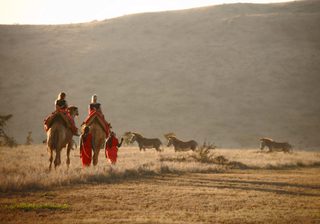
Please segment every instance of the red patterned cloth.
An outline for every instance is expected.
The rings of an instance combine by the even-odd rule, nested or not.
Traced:
[[[44,119],[44,130],[47,132],[50,128],[55,117],[57,116],[61,116],[62,118],[66,123],[68,128],[70,128],[73,134],[77,134],[77,128],[74,121],[73,117],[69,114],[67,110],[65,110],[61,109],[61,110],[54,111],[54,112]]]
[[[80,149],[82,163],[83,167],[90,166],[92,158],[92,143],[93,139],[92,138],[92,134],[90,133],[88,133],[86,137],[81,136],[81,139],[82,143]]]
[[[111,164],[115,164],[117,160],[117,155],[119,142],[117,138],[113,136],[111,136],[108,140],[106,144],[106,146],[105,151],[107,159],[109,160]]]

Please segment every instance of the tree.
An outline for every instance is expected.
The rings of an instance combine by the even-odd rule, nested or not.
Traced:
[[[13,137],[10,137],[5,133],[4,128],[5,127],[7,122],[13,115],[11,114],[7,115],[0,115],[0,146],[4,146],[15,147],[17,146],[17,143]]]

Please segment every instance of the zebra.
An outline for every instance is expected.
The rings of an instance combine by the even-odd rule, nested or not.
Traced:
[[[151,139],[143,137],[142,135],[134,132],[132,132],[133,137],[132,138],[130,142],[131,143],[133,143],[135,141],[138,143],[140,151],[143,149],[145,151],[146,148],[154,148],[159,152],[161,151],[160,147],[162,144],[162,142],[157,138],[151,138]]]
[[[192,140],[185,142],[180,140],[174,136],[169,136],[168,139],[168,145],[166,146],[170,147],[172,145],[174,146],[174,150],[177,151],[186,151],[190,149],[194,151],[198,147],[198,143],[196,141]]]
[[[273,140],[269,138],[261,138],[260,141],[260,149],[263,150],[265,146],[269,148],[269,152],[273,152],[275,150],[282,151],[287,153],[291,151],[292,149],[292,145],[287,142],[276,142]]]

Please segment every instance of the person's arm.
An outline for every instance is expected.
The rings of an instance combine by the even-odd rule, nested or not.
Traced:
[[[88,108],[88,114],[92,113],[91,112],[91,107],[89,103]]]
[[[97,108],[98,113],[99,111],[102,115],[102,107],[100,103],[98,110]]]
[[[61,109],[60,108],[57,103],[58,100],[56,100],[55,103],[55,109],[57,110]]]
[[[118,143],[118,148],[121,147],[122,144],[124,139],[122,137],[121,140],[119,144]]]
[[[82,157],[82,142],[83,144],[82,138],[82,134],[79,139],[79,147],[80,157]]]
[[[108,142],[109,138],[107,140],[106,138],[105,145],[105,151],[104,149],[105,153],[105,157],[107,158],[107,150],[106,150],[108,146]]]

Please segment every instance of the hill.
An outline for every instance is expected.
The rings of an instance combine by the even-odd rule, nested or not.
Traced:
[[[275,4],[235,4],[169,12],[136,14],[103,21],[81,24],[39,26],[25,25],[0,25],[0,114],[12,113],[14,116],[8,125],[8,131],[22,143],[29,130],[33,131],[34,137],[39,142],[46,137],[42,125],[44,117],[53,111],[55,99],[60,91],[66,91],[69,104],[77,105],[80,110],[80,117],[75,121],[79,125],[87,114],[87,108],[91,95],[96,93],[106,115],[117,133],[121,134],[125,131],[134,130],[150,137],[162,137],[163,133],[174,131],[183,139],[194,138],[200,142],[206,139],[224,147],[258,147],[258,137],[268,136],[280,141],[290,141],[297,147],[318,147],[320,143],[320,106],[319,102],[320,64],[320,1],[301,1],[289,3]]]

